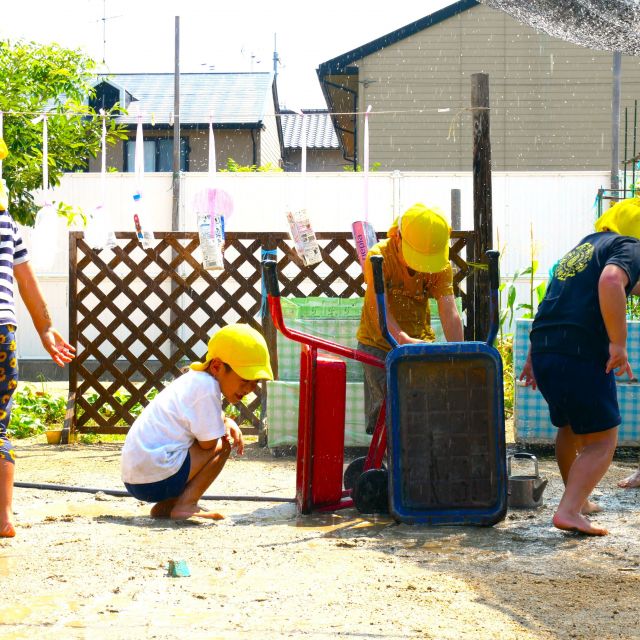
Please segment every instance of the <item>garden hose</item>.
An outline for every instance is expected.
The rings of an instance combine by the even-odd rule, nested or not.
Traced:
[[[15,482],[13,486],[21,488],[73,492],[79,492],[96,494],[101,493],[112,496],[121,497],[134,497],[126,491],[122,490],[102,489],[55,484],[43,483]],[[295,498],[274,497],[262,496],[204,495],[200,498],[206,500],[231,501],[262,502],[287,503],[295,503]]]

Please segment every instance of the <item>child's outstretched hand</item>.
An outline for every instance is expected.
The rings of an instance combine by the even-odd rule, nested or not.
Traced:
[[[55,328],[49,327],[40,335],[41,342],[53,361],[59,366],[63,366],[75,357],[75,348],[63,339],[60,333]]]
[[[235,421],[227,417],[225,417],[224,421],[226,429],[225,437],[232,447],[236,448],[238,455],[243,455],[244,449],[244,442],[242,433]]]

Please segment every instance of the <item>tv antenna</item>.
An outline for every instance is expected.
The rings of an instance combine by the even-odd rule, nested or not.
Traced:
[[[103,0],[103,16],[97,22],[102,22],[103,42],[103,49],[102,64],[106,66],[106,46],[107,42],[106,37],[106,25],[108,20],[117,19],[115,18],[123,17],[123,14],[110,16],[105,15],[107,11],[106,6],[106,0]]]

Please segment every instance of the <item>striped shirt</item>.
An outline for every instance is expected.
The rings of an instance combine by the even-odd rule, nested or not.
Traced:
[[[13,267],[29,260],[28,252],[19,232],[17,225],[7,210],[2,210],[0,214],[0,325],[12,324],[17,326],[17,321],[14,298],[14,286]]]

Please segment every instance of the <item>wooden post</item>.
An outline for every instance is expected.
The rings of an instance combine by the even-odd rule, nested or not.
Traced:
[[[69,287],[68,292],[69,314],[69,342],[76,350],[77,355],[79,333],[77,320],[78,316],[76,304],[78,292],[77,243],[81,236],[82,232],[69,232]],[[69,381],[67,405],[60,444],[69,444],[72,435],[75,431],[75,403],[78,380],[77,369],[77,360],[73,359],[69,364]]]
[[[475,259],[485,263],[485,252],[492,247],[492,210],[491,165],[489,92],[489,75],[484,73],[477,73],[471,75],[471,104],[473,116],[473,197],[475,242],[476,246]],[[475,336],[476,340],[486,340],[489,326],[489,280],[487,271],[475,269],[474,294]]]
[[[263,333],[269,349],[272,370],[275,378],[278,378],[277,330],[274,324],[267,304],[265,299],[263,299],[263,305],[261,309],[261,321]],[[268,233],[263,235],[261,248],[262,260],[267,258],[276,259],[277,251],[277,239],[271,234]],[[264,281],[263,284],[263,295],[265,295],[264,288]]]
[[[266,299],[263,297],[266,295],[264,279],[262,282],[263,292],[263,296],[261,312],[261,317],[262,331],[268,346],[274,379],[278,380],[277,332]],[[267,381],[260,382],[260,392],[261,416],[259,430],[259,446],[266,447],[268,444],[267,440],[268,436],[264,417],[268,417],[268,398]],[[277,253],[277,240],[271,234],[267,234],[262,241],[261,252],[261,262],[268,258],[276,259]]]

